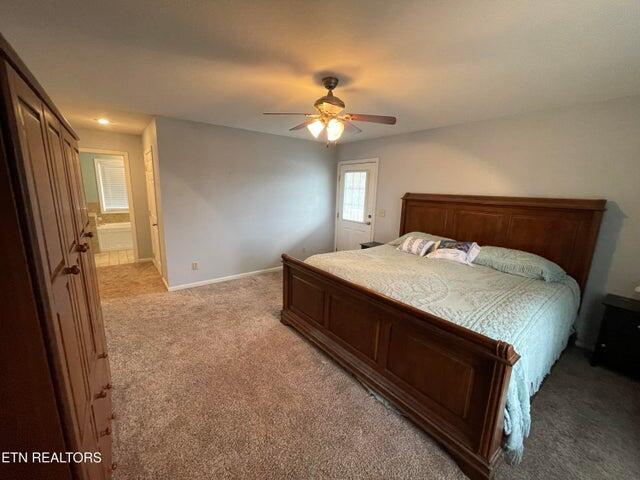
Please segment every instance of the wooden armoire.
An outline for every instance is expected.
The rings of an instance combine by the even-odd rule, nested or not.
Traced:
[[[0,479],[109,479],[114,466],[111,452],[113,412],[112,408],[110,371],[94,261],[87,240],[95,233],[90,231],[83,191],[79,161],[78,138],[42,88],[4,38],[0,35],[0,409],[0,451],[26,453],[29,461],[15,457],[13,462],[0,461]],[[34,463],[32,452],[99,452],[102,461],[72,462]]]

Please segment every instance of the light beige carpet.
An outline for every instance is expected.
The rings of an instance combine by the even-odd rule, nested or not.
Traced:
[[[427,435],[371,397],[360,384],[279,320],[281,300],[281,273],[273,273],[177,292],[166,292],[152,264],[132,264],[98,269],[112,368],[115,410],[118,416],[115,426],[115,479],[349,479],[465,479],[455,463]],[[498,471],[498,479],[601,479],[640,478],[640,387],[637,382],[600,368],[591,368],[580,349],[567,350],[532,403],[533,431],[526,444],[523,463],[515,468],[505,465]]]

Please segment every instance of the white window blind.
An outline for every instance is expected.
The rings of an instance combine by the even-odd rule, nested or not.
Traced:
[[[125,173],[124,162],[123,158],[95,158],[96,177],[100,202],[102,212],[124,212],[129,210],[129,206]]]

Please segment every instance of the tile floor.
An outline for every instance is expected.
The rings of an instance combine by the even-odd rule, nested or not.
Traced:
[[[111,251],[96,253],[94,256],[97,267],[101,267],[119,265],[131,263],[135,263],[135,259],[133,249],[129,250],[121,250]]]

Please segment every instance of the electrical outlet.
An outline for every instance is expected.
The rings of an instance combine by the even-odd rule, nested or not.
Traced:
[[[194,261],[193,260],[191,267],[193,271],[198,270],[199,267],[198,262]]]

